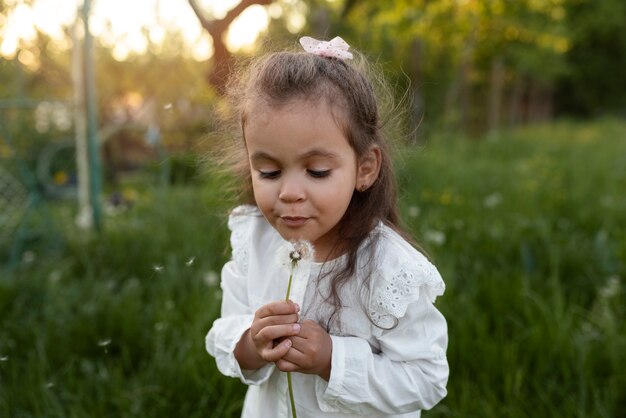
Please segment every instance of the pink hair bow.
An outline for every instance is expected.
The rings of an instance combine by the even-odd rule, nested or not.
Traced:
[[[325,57],[332,57],[344,60],[353,58],[353,53],[348,52],[349,46],[341,37],[336,37],[329,41],[322,41],[309,37],[301,37],[299,41],[306,52]]]

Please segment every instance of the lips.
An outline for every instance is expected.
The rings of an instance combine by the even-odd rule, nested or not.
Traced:
[[[294,228],[302,226],[310,219],[306,217],[290,216],[282,216],[280,219],[286,226]]]

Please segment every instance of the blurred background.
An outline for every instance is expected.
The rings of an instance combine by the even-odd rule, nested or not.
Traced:
[[[626,3],[622,0],[230,0],[0,0],[0,417],[184,416],[195,417],[239,417],[246,386],[220,374],[204,348],[204,337],[220,309],[219,270],[229,256],[226,215],[234,203],[225,178],[206,163],[215,135],[226,81],[236,61],[265,51],[296,47],[299,35],[327,39],[338,35],[377,64],[405,111],[399,120],[405,133],[395,139],[401,211],[408,231],[425,247],[446,280],[447,292],[436,303],[449,321],[451,371],[448,397],[423,417],[626,417],[626,407],[626,119]]]

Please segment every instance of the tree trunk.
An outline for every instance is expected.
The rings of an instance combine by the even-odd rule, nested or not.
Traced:
[[[207,19],[196,0],[188,0],[189,4],[199,20],[201,25],[209,34],[213,41],[214,53],[212,60],[213,65],[207,76],[208,83],[215,88],[219,94],[223,94],[225,89],[226,83],[230,75],[232,68],[232,55],[225,45],[224,36],[233,20],[241,14],[248,7],[255,4],[262,5],[269,5],[273,0],[243,0],[236,6],[228,12],[224,18],[220,19]]]
[[[410,132],[410,141],[414,143],[418,143],[421,136],[419,130],[420,125],[423,119],[424,113],[424,100],[422,90],[420,84],[422,77],[421,65],[423,45],[422,41],[417,38],[412,41],[409,65],[409,75],[411,82],[411,89],[410,118],[409,122]]]
[[[524,78],[523,74],[517,73],[515,79],[511,93],[509,103],[509,111],[508,120],[509,126],[515,126],[519,124],[522,119],[523,96],[525,87]]]
[[[488,109],[488,116],[487,125],[489,133],[497,133],[500,127],[500,111],[502,103],[502,96],[505,73],[505,66],[502,58],[498,56],[493,59],[491,65]]]
[[[469,74],[471,67],[471,62],[475,43],[473,30],[468,35],[461,53],[460,59],[456,74],[450,85],[446,94],[444,109],[444,117],[448,120],[457,128],[466,129],[468,125],[467,122],[467,110],[469,106],[470,98],[470,94],[468,86]]]

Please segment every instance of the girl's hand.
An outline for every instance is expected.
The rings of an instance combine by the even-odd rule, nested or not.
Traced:
[[[306,319],[301,325],[301,329],[297,336],[293,336],[287,339],[292,340],[292,346],[284,356],[275,362],[277,366],[281,371],[289,372],[294,371],[309,374],[314,374],[319,376],[328,381],[330,377],[332,352],[332,340],[330,336],[321,326],[314,322]]]
[[[270,362],[275,362],[286,354],[291,347],[292,341],[285,337],[296,336],[300,330],[300,324],[297,323],[299,307],[291,301],[276,301],[263,306],[256,311],[251,327],[242,337],[235,349],[235,356],[243,369],[252,370],[257,369]]]

